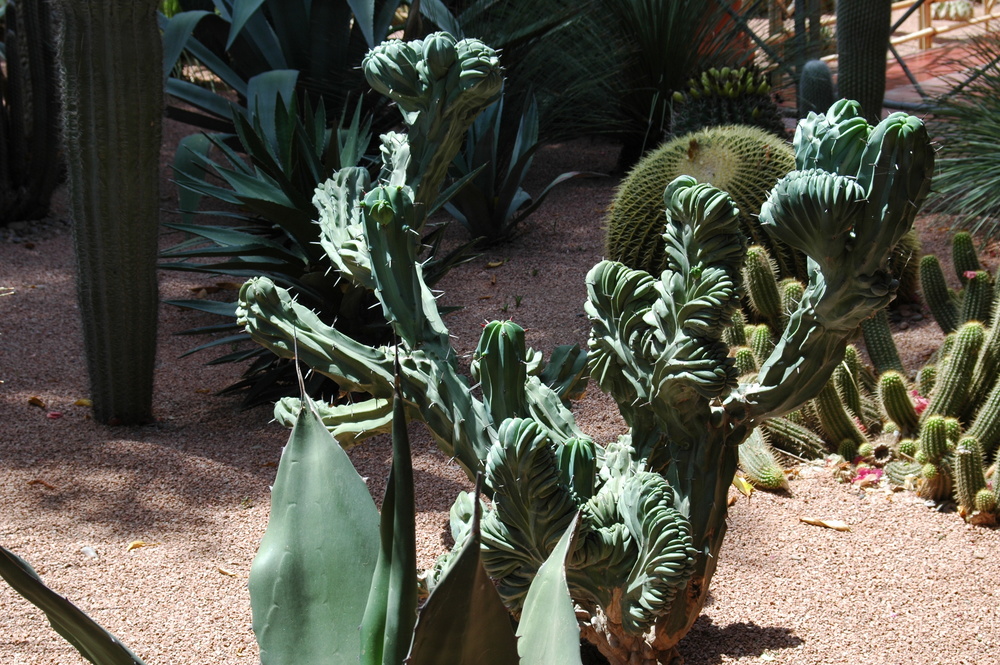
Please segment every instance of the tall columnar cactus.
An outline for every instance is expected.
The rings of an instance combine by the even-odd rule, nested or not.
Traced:
[[[861,105],[869,122],[874,123],[881,117],[886,81],[886,64],[892,15],[891,0],[837,0],[838,93],[843,98],[857,100]]]
[[[830,67],[823,60],[809,60],[803,66],[799,78],[797,94],[798,117],[803,118],[807,116],[809,112],[823,113],[836,101],[835,88]]]
[[[64,131],[76,250],[78,295],[95,418],[105,423],[139,423],[151,418],[158,303],[156,259],[159,224],[159,164],[163,94],[161,44],[154,0],[105,0],[99,1],[59,0],[61,31],[59,47],[63,97]]]
[[[62,170],[62,159],[60,155],[59,107],[53,10],[49,3],[29,0],[25,2],[7,2],[2,22],[5,69],[0,75],[0,185],[0,226],[13,221],[36,219],[46,216]]]
[[[365,347],[332,330],[267,279],[252,279],[241,290],[239,317],[253,338],[284,357],[296,355],[314,369],[372,397],[366,404],[321,409],[326,425],[344,442],[385,428],[386,403],[391,397],[393,354],[399,353],[401,395],[408,415],[425,421],[442,449],[472,473],[483,470],[492,505],[483,518],[483,561],[513,613],[525,611],[525,590],[567,528],[579,524],[565,574],[573,599],[590,614],[581,631],[614,664],[667,662],[677,642],[696,620],[706,596],[726,529],[727,491],[737,465],[737,448],[764,419],[788,413],[819,393],[843,358],[846,339],[864,319],[890,302],[896,284],[887,269],[888,252],[908,229],[928,189],[933,157],[921,122],[899,113],[860,134],[839,131],[838,125],[854,106],[810,118],[801,127],[804,167],[779,181],[761,210],[760,224],[772,237],[810,258],[811,278],[778,343],[753,377],[742,384],[723,335],[739,306],[745,245],[735,204],[723,191],[685,176],[670,182],[663,194],[666,268],[655,275],[604,260],[588,273],[586,312],[593,325],[587,357],[591,376],[615,399],[630,430],[616,441],[599,446],[578,428],[559,393],[542,380],[565,372],[548,370],[523,344],[523,333],[511,322],[487,325],[473,369],[483,387],[481,400],[469,391],[469,381],[458,374],[454,351],[414,258],[413,193],[399,164],[408,139],[394,136],[385,141],[386,179],[369,184],[355,171],[341,172],[316,192],[325,247],[347,278],[371,281],[400,341],[395,349]]]

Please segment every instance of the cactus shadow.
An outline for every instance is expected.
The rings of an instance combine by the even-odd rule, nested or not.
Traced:
[[[795,648],[803,644],[804,640],[794,634],[793,629],[777,626],[762,626],[749,621],[734,622],[724,626],[716,625],[709,616],[702,615],[697,620],[690,631],[679,644],[678,648],[684,659],[685,665],[714,665],[733,659],[748,657],[760,657],[766,652]]]

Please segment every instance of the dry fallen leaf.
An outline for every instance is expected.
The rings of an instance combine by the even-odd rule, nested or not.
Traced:
[[[28,481],[27,485],[41,485],[48,489],[52,490],[56,489],[55,486],[41,479],[35,479]]]
[[[144,541],[140,540],[130,542],[126,550],[127,552],[143,547],[152,546],[156,543],[148,543]]]
[[[28,404],[40,408],[45,409],[46,405],[44,401],[39,397],[37,396],[31,396],[28,400]]]
[[[212,392],[212,390],[207,388],[200,388],[195,390],[195,393],[202,394],[208,394]]]
[[[86,407],[92,407],[93,405],[92,401],[86,398],[82,398],[75,401],[74,404],[75,406]]]
[[[732,484],[736,489],[749,498],[754,490],[753,485],[740,475],[735,475]]]
[[[218,572],[224,575],[234,577],[238,577],[238,574],[228,570],[219,566],[217,566],[217,568]]]
[[[500,267],[505,264],[505,260],[500,260],[496,261],[488,262],[485,267],[489,269],[492,269]]]
[[[850,528],[848,524],[840,520],[826,520],[809,517],[800,517],[800,521],[812,525],[833,529],[839,531],[850,531]]]

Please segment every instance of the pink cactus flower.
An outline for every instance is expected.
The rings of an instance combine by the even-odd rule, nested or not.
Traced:
[[[970,280],[975,278],[977,274],[976,271],[970,270],[966,270],[963,274],[966,279],[970,279]]]
[[[912,390],[911,394],[915,411],[919,416],[926,409],[929,404],[928,398],[921,396],[917,390]]]

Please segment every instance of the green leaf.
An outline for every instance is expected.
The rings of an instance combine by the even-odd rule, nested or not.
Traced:
[[[510,614],[504,606],[493,583],[486,574],[481,561],[480,502],[473,498],[474,516],[470,533],[422,608],[414,632],[413,642],[407,661],[408,665],[436,665],[441,662],[456,665],[509,665],[517,662],[517,642],[511,623]]]
[[[72,603],[49,588],[26,561],[0,545],[0,574],[14,590],[44,612],[53,628],[88,660],[96,665],[143,665],[143,661],[134,654],[113,635],[107,631]]]
[[[363,617],[378,550],[378,513],[364,480],[358,475],[347,455],[321,422],[308,399],[304,399],[288,443],[283,451],[272,493],[270,521],[250,571],[249,586],[254,627],[263,665],[286,665],[290,663],[336,663],[357,662],[359,655],[358,627]]]
[[[162,34],[163,46],[163,71],[164,81],[170,76],[195,27],[201,19],[210,12],[199,10],[194,10],[179,13],[169,19],[161,18],[160,23],[163,30]]]
[[[566,578],[566,563],[575,534],[579,517],[579,512],[573,518],[553,551],[539,570],[529,589],[517,631],[520,665],[549,665],[556,663],[563,665],[582,665],[580,650],[580,632]]]
[[[416,619],[417,597],[415,534],[415,511],[412,462],[407,430],[407,421],[399,380],[398,356],[396,360],[392,424],[392,463],[383,501],[380,522],[380,547],[367,605],[361,625],[361,665],[394,665],[404,660],[410,643]]]

